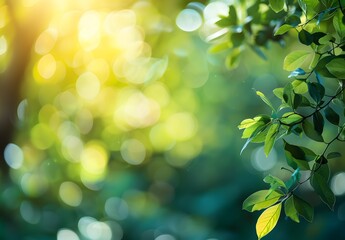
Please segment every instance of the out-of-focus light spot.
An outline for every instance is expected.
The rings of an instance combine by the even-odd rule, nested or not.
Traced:
[[[107,225],[109,225],[112,231],[113,239],[117,239],[119,240],[123,239],[123,230],[121,226],[121,225],[114,221],[106,221]]]
[[[160,114],[160,108],[158,104],[154,101],[148,98],[141,92],[137,90],[131,89],[125,89],[127,90],[122,90],[118,100],[119,105],[114,113],[114,120],[116,124],[125,129],[132,128],[141,128],[153,125],[158,121]]]
[[[98,174],[102,174],[107,166],[108,160],[108,154],[104,147],[100,144],[96,142],[89,142],[85,146],[81,156],[81,164],[83,168],[87,171],[91,173]]]
[[[93,59],[87,66],[87,71],[94,73],[98,78],[101,82],[105,82],[108,78],[110,73],[109,65],[107,61],[104,59],[100,58],[98,59]]]
[[[80,178],[83,185],[89,189],[94,191],[98,191],[101,190],[104,185],[104,180],[106,176],[106,174],[107,173],[103,172],[99,174],[91,173],[83,169],[82,170],[80,173]]]
[[[11,143],[7,145],[4,151],[4,158],[6,162],[10,167],[14,169],[18,169],[22,166],[24,159],[24,155],[22,149],[18,146],[15,144]]]
[[[74,114],[74,112],[78,110],[78,103],[79,103],[78,99],[75,94],[70,91],[66,91],[59,94],[56,99],[56,104],[54,105],[58,105],[60,109],[61,109],[67,114]]]
[[[158,124],[151,128],[149,136],[151,142],[153,146],[156,151],[165,151],[170,149],[174,146],[175,142],[175,141],[168,133],[167,128],[165,124]]]
[[[224,2],[220,1],[214,1],[206,6],[204,10],[204,17],[205,21],[209,21],[214,23],[220,19],[220,16],[228,16],[229,12],[228,13],[229,5]]]
[[[111,240],[112,238],[112,232],[110,227],[106,223],[97,221],[97,220],[91,217],[84,217],[79,220],[78,225],[79,230],[83,235],[89,239],[96,240]]]
[[[39,122],[42,123],[49,125],[51,120],[52,116],[57,113],[57,109],[52,105],[48,104],[46,105],[45,105],[40,109],[38,119],[39,117]]]
[[[31,224],[35,224],[39,223],[39,222],[41,218],[40,212],[35,208],[28,202],[27,201],[23,201],[20,206],[20,213],[23,219],[27,222]]]
[[[78,185],[72,182],[65,182],[61,184],[59,190],[59,195],[62,201],[66,204],[70,206],[75,207],[79,206],[82,200],[82,192]]]
[[[62,140],[62,153],[67,160],[74,162],[78,162],[80,161],[80,157],[83,150],[83,143],[80,138],[79,138],[75,136],[68,136]]]
[[[196,10],[192,9],[183,9],[178,15],[176,19],[176,25],[182,30],[187,32],[191,32],[197,30],[202,24],[202,18],[200,14]]]
[[[86,72],[79,76],[76,83],[76,89],[79,95],[80,96],[85,99],[88,100],[92,100],[98,95],[101,86],[98,77],[94,74],[90,72]]]
[[[43,150],[47,149],[52,146],[55,140],[55,134],[53,130],[49,128],[46,124],[38,123],[40,124],[35,125],[31,130],[30,137],[31,135],[31,140],[35,147],[36,147],[39,149]]]
[[[258,171],[267,171],[274,167],[276,165],[277,161],[277,154],[274,148],[272,150],[268,156],[267,158],[264,152],[264,148],[262,147],[257,147],[253,152],[251,156],[251,162],[253,167]]]
[[[21,185],[23,192],[27,195],[32,197],[36,197],[40,196],[45,193],[48,187],[48,180],[43,176],[36,174],[27,173],[23,175],[21,179]]]
[[[128,205],[123,199],[115,197],[108,198],[105,204],[105,211],[108,216],[115,220],[123,220],[127,218],[129,214],[129,210]]]
[[[341,172],[332,177],[331,184],[331,188],[335,195],[337,196],[345,194],[345,173],[343,172]]]
[[[176,238],[169,234],[164,234],[162,235],[161,235],[155,238],[155,240],[176,240]]]
[[[77,114],[76,119],[75,121],[79,129],[82,134],[86,134],[90,132],[93,126],[93,117],[92,113],[89,110],[85,109],[81,109]]]
[[[56,71],[57,65],[55,58],[50,54],[46,54],[48,55],[45,55],[38,61],[37,68],[39,75],[45,79],[49,79],[54,75]]]
[[[144,145],[139,141],[135,139],[130,139],[123,142],[123,144],[121,146],[121,155],[124,160],[128,163],[133,165],[137,165],[141,164],[144,160],[146,156],[146,150]]]
[[[154,100],[162,107],[163,107],[169,104],[170,100],[170,96],[169,95],[168,90],[165,85],[159,82],[156,82],[156,83],[149,85],[144,91],[145,95],[150,98]]]
[[[202,148],[202,143],[200,139],[193,139],[191,140],[177,143],[166,155],[166,161],[171,165],[175,167],[183,167],[187,164],[201,152]]]
[[[178,141],[184,141],[189,139],[194,136],[197,130],[197,122],[193,115],[191,113],[185,112],[180,112],[182,113],[177,113],[170,116],[166,123],[167,125],[167,130],[169,135],[174,139]]]
[[[25,99],[21,101],[18,106],[17,110],[17,114],[18,118],[20,121],[24,121],[25,119],[25,115],[26,109],[28,105],[28,103],[27,99]]]
[[[98,47],[100,42],[100,25],[101,23],[99,13],[95,11],[88,11],[84,13],[80,19],[78,29],[79,27],[79,34],[78,32],[79,41],[81,45],[85,50],[90,51]]]
[[[136,17],[135,13],[131,10],[121,10],[123,11],[113,12],[109,13],[106,17],[104,22],[104,26],[106,33],[115,35],[119,33],[119,29],[120,30],[126,27],[135,26],[136,22]]]
[[[0,55],[2,55],[6,53],[8,48],[8,46],[6,38],[3,36],[1,36],[0,39]]]
[[[77,234],[73,231],[69,229],[60,229],[57,234],[57,240],[78,240],[80,239]]]
[[[71,136],[79,136],[79,132],[77,126],[72,122],[68,121],[64,121],[60,126],[58,130],[58,135],[62,142],[66,137]]]
[[[35,49],[36,53],[43,55],[48,54],[53,48],[56,42],[58,34],[57,30],[52,28],[50,28],[40,34],[36,41],[35,45]]]

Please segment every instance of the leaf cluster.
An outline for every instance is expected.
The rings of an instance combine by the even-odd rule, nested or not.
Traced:
[[[345,125],[344,121],[345,109],[345,1],[325,0],[320,1],[312,0],[269,0],[261,1],[242,2],[229,6],[229,15],[222,18],[217,22],[218,26],[228,29],[226,42],[230,52],[226,61],[229,68],[237,67],[239,53],[248,47],[260,56],[265,59],[262,49],[268,46],[268,42],[277,42],[284,46],[286,36],[290,34],[300,43],[301,49],[290,52],[285,58],[283,68],[290,72],[289,77],[290,81],[284,86],[273,90],[275,97],[279,99],[280,105],[276,106],[260,91],[255,92],[258,96],[271,110],[271,114],[260,114],[252,118],[244,119],[237,127],[243,131],[242,136],[246,141],[240,153],[251,143],[263,143],[265,155],[269,155],[276,141],[282,140],[287,164],[289,168],[283,168],[290,171],[290,178],[284,179],[269,175],[263,180],[270,185],[269,190],[261,190],[250,195],[243,203],[243,209],[251,212],[260,210],[264,210],[257,221],[256,230],[259,239],[267,235],[276,225],[283,208],[285,215],[293,221],[299,222],[301,216],[308,221],[312,221],[314,211],[312,205],[296,194],[296,190],[303,184],[309,182],[322,201],[332,210],[335,203],[335,197],[329,185],[330,171],[328,160],[342,156],[339,152],[330,152],[329,149],[332,144],[345,141]],[[289,134],[299,138],[302,137],[323,146],[321,150],[292,144],[285,139]],[[334,135],[324,134],[328,128],[335,128]],[[218,49],[224,42],[213,45],[213,50]],[[301,171],[305,172],[306,179],[301,180]],[[242,18],[238,17],[237,11],[241,11]]]

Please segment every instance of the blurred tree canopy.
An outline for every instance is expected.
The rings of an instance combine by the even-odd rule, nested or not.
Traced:
[[[228,35],[228,20],[218,23],[229,15],[229,5],[244,4],[245,1],[230,1],[86,0],[63,1],[59,0],[0,0],[0,110],[1,156],[0,239],[108,240],[113,239],[173,240],[182,239],[255,239],[255,231],[250,230],[255,224],[258,215],[242,212],[242,203],[250,193],[266,186],[260,179],[269,172],[274,175],[292,175],[280,168],[285,165],[283,144],[277,142],[266,159],[263,146],[251,145],[239,156],[243,143],[236,127],[244,118],[267,111],[267,107],[259,101],[254,89],[264,94],[269,99],[273,98],[272,90],[286,83],[288,73],[282,71],[284,57],[296,46],[293,38],[283,37],[292,44],[285,48],[267,41],[267,49],[256,48],[257,43],[251,47],[256,53],[242,49],[238,34],[229,41],[223,41]],[[322,208],[321,201],[308,185],[300,190],[319,211],[311,224],[301,223],[297,225],[289,220],[277,226],[266,239],[322,239],[343,236],[342,226],[345,219],[345,207],[341,197],[344,193],[344,163],[330,161],[331,168],[338,171],[331,180],[331,188],[339,197],[333,213]],[[227,58],[228,67],[241,66],[229,72],[223,63],[223,57]],[[237,16],[245,18],[244,13],[237,12]],[[232,51],[234,42],[239,51]],[[243,59],[242,63],[237,62],[237,56]],[[264,54],[267,61],[260,59]]]

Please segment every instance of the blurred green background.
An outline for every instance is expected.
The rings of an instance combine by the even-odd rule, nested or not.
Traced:
[[[260,90],[272,99],[272,89],[286,84],[288,73],[282,71],[282,61],[292,43],[286,49],[272,44],[267,51],[268,61],[261,60],[255,53],[248,51],[241,56],[240,67],[229,72],[224,65],[225,53],[210,54],[207,39],[218,31],[214,24],[220,14],[227,14],[227,5],[234,1],[122,0],[0,0],[0,43],[1,119],[11,116],[10,126],[0,121],[3,157],[1,168],[0,223],[0,239],[39,240],[51,239],[66,240],[108,240],[112,239],[155,240],[207,240],[256,239],[255,223],[259,213],[248,213],[242,210],[242,201],[252,192],[265,188],[262,177],[268,174],[284,174],[280,167],[285,166],[281,145],[277,144],[276,148],[267,159],[260,145],[250,145],[241,157],[239,153],[244,142],[237,127],[241,120],[269,110],[258,98],[252,89]],[[313,223],[293,223],[282,216],[276,228],[266,239],[344,239],[345,204],[342,203],[345,183],[344,173],[338,173],[330,183],[339,197],[334,212],[328,211],[307,186],[302,190],[309,196],[317,210]],[[340,164],[335,169],[344,169]]]

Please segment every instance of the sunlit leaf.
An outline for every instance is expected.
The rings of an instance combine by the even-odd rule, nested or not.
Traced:
[[[280,178],[270,175],[267,176],[262,180],[266,183],[270,184],[270,190],[273,190],[274,191],[278,189],[279,188],[287,189],[286,184],[285,186],[284,180],[283,182]]]
[[[276,123],[271,125],[265,138],[264,151],[266,155],[267,156],[268,156],[273,146],[277,135],[279,130],[279,124]]]
[[[288,24],[283,24],[283,25],[279,27],[277,31],[276,31],[274,35],[276,36],[281,35],[287,32],[294,27]]]
[[[283,204],[279,203],[265,210],[259,217],[256,224],[256,232],[259,240],[265,236],[273,230],[277,223],[279,219],[281,211],[281,207],[282,205]]]
[[[265,190],[261,190],[251,194],[248,198],[247,197],[243,203],[242,208],[247,211],[251,212],[264,209],[265,208],[269,207],[276,203],[280,198],[282,194],[276,191]]]
[[[342,38],[344,38],[345,36],[345,25],[343,21],[343,13],[339,10],[341,9],[339,9],[333,19],[333,23],[334,29],[335,29],[337,34]]]
[[[256,94],[261,98],[263,102],[267,104],[272,110],[274,112],[276,111],[273,106],[269,99],[261,92],[260,91],[256,91]]]
[[[303,64],[306,59],[310,54],[310,52],[309,51],[301,50],[297,50],[290,53],[285,57],[283,66],[284,70],[291,71],[292,71],[298,68]]]

